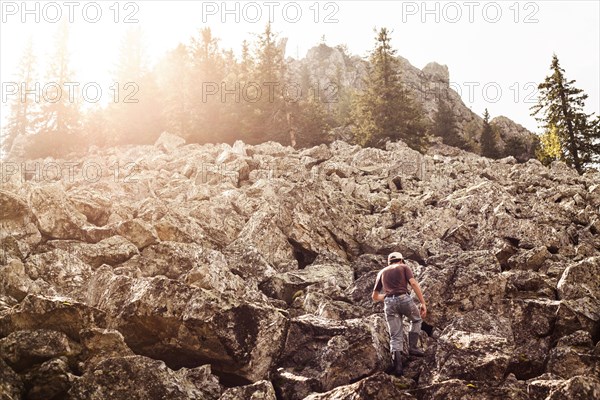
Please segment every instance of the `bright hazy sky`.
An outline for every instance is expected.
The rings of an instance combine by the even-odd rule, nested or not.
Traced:
[[[366,56],[373,43],[373,27],[386,27],[393,29],[392,42],[398,53],[420,69],[432,60],[449,66],[451,83],[460,90],[464,103],[480,115],[487,106],[492,116],[505,115],[533,131],[537,124],[529,114],[529,108],[535,100],[535,86],[548,75],[552,53],[556,52],[569,79],[576,79],[576,86],[588,93],[587,112],[600,112],[600,1],[426,1],[318,1],[286,1],[226,2],[226,7],[234,13],[224,14],[223,2],[179,1],[119,1],[75,2],[72,7],[65,2],[27,1],[27,7],[34,14],[24,14],[20,1],[1,1],[2,23],[0,30],[0,78],[3,83],[15,81],[14,73],[27,38],[31,35],[37,57],[41,85],[46,83],[44,75],[48,54],[52,49],[57,24],[50,21],[57,18],[58,9],[67,20],[71,9],[73,18],[71,40],[72,60],[78,83],[97,82],[105,93],[109,92],[111,74],[123,34],[130,26],[140,26],[143,30],[148,61],[153,62],[180,42],[186,43],[202,26],[210,26],[224,48],[233,48],[238,54],[243,39],[253,40],[255,33],[261,32],[272,13],[274,31],[289,39],[287,56],[303,57],[309,48],[319,43],[323,34],[328,45],[346,44],[354,55]],[[98,23],[87,22],[95,19],[97,10],[102,11]],[[123,23],[127,16],[139,22]],[[37,6],[40,22],[35,22]],[[7,110],[2,106],[3,118]]]

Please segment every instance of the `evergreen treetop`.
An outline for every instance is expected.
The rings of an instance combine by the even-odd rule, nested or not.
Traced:
[[[550,67],[552,72],[538,87],[539,92],[538,103],[532,107],[532,114],[541,125],[542,129],[547,132],[555,128],[560,146],[561,158],[582,174],[588,166],[599,161],[600,149],[600,136],[598,132],[598,120],[592,120],[593,114],[584,113],[585,101],[588,97],[583,91],[574,86],[575,80],[568,80],[565,76],[565,71],[560,65],[558,57],[554,53]]]

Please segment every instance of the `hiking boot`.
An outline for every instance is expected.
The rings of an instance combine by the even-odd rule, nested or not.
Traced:
[[[394,364],[393,374],[398,377],[403,375],[403,370],[401,356],[401,352],[396,350],[393,354]]]
[[[419,334],[415,332],[409,332],[409,354],[415,356],[423,357],[424,356],[424,352],[420,350],[417,346],[418,344]]]

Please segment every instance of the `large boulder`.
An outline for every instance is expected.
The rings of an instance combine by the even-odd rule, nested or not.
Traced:
[[[161,275],[171,279],[177,279],[196,286],[221,292],[229,290],[238,293],[244,290],[246,283],[238,276],[231,273],[225,256],[218,251],[205,248],[193,243],[163,242],[146,247],[139,256],[135,256],[118,267],[140,271],[140,276],[149,277]]]
[[[548,250],[546,246],[539,246],[532,249],[520,252],[510,257],[507,262],[508,266],[513,269],[538,270],[544,265],[545,261],[551,257],[551,255]]]
[[[578,314],[588,321],[587,327],[590,332],[600,323],[600,281],[597,276],[600,276],[600,257],[593,257],[569,266],[564,272],[557,286],[558,297]]]
[[[290,316],[297,317],[307,314],[311,314],[328,319],[337,320],[342,320],[360,318],[370,314],[370,311],[361,307],[357,307],[340,287],[333,283],[329,282],[325,282],[308,286],[305,290],[300,290],[294,293],[289,310]]]
[[[257,400],[276,400],[275,391],[270,381],[262,380],[250,385],[231,388],[224,391],[219,400],[236,400],[240,399]]]
[[[545,274],[527,270],[512,270],[503,272],[503,274],[507,279],[506,296],[511,298],[528,299],[538,298],[543,299],[551,299],[555,297],[555,286],[552,281]]]
[[[150,245],[158,243],[159,239],[156,231],[153,226],[140,219],[133,219],[118,223],[115,231],[121,236],[125,238],[135,245],[140,250],[141,250]]]
[[[386,369],[390,365],[389,340],[386,325],[381,317],[373,316],[363,319],[354,319],[343,321],[335,321],[309,315],[292,319],[284,349],[280,358],[279,365],[282,369],[278,373],[275,385],[285,398],[298,399],[307,391],[323,392],[352,382],[357,379]]]
[[[237,213],[248,207],[253,207],[247,204],[251,201],[244,197],[242,193],[233,193],[230,191],[209,196],[203,197],[189,213],[195,220],[205,233],[212,244],[219,249],[223,249],[233,242],[238,236],[246,221],[246,217]]]
[[[99,362],[105,359],[113,357],[131,356],[135,354],[126,344],[123,335],[119,332],[115,330],[92,327],[81,331],[80,334],[81,344],[83,348],[83,357],[85,360],[85,370],[93,369]]]
[[[195,220],[188,217],[186,211],[180,209],[176,211],[174,210],[163,216],[152,225],[157,234],[158,238],[162,241],[168,241],[186,243],[208,244],[208,239],[202,228]]]
[[[0,292],[4,295],[19,301],[26,297],[30,293],[40,293],[54,290],[44,281],[34,282],[26,272],[24,263],[17,259],[12,259],[5,265],[0,267]]]
[[[105,311],[108,317],[108,326],[122,333],[128,346],[136,353],[165,361],[172,368],[195,365],[209,359],[216,371],[233,374],[251,380],[263,379],[268,375],[283,342],[287,324],[286,318],[276,309],[269,305],[258,301],[246,300],[237,294],[218,293],[159,276],[151,278],[132,278],[122,275],[115,275],[106,267],[102,267],[91,282],[88,297],[89,303]]]
[[[542,374],[545,370],[547,357],[552,345],[552,335],[557,313],[559,309],[559,301],[544,299],[525,299],[523,300],[513,300],[508,303],[509,313],[515,346],[508,369],[519,379],[531,379]]]
[[[186,143],[185,139],[167,132],[163,132],[157,140],[154,145],[161,150],[167,153],[171,153],[182,146]]]
[[[495,256],[489,251],[477,251],[475,252],[465,252],[455,255],[435,256],[428,259],[427,264],[422,273],[418,278],[424,292],[428,307],[428,314],[426,321],[430,324],[443,329],[450,320],[456,316],[475,310],[484,310],[495,313],[499,313],[501,309],[506,287],[506,278],[502,275],[500,266]]]
[[[372,292],[374,288],[377,275],[379,271],[377,269],[364,274],[359,278],[355,280],[353,286],[347,289],[348,297],[355,306],[359,306],[372,313],[383,313],[383,304],[380,302],[374,302],[372,299]]]
[[[112,236],[97,243],[91,244],[72,241],[49,241],[48,245],[53,248],[61,249],[67,252],[71,255],[78,258],[92,267],[96,268],[104,264],[111,265],[116,265],[124,262],[139,253],[136,246],[122,236]]]
[[[34,255],[28,258],[24,268],[27,275],[33,283],[33,289],[36,287],[49,288],[41,292],[45,294],[57,294],[70,297],[77,300],[83,301],[84,293],[87,289],[87,285],[91,277],[92,273],[91,267],[79,258],[77,253],[73,254],[68,249],[58,249]],[[31,290],[34,294],[36,290]]]
[[[64,356],[73,360],[75,356],[79,355],[81,351],[81,346],[61,332],[46,330],[43,329],[39,330],[22,330],[14,332],[0,340],[0,355],[11,367],[14,371],[22,371],[30,368],[36,364],[40,364],[45,361]]]
[[[4,337],[16,331],[45,329],[64,333],[70,338],[76,341],[80,340],[80,331],[86,328],[106,326],[106,314],[97,308],[63,297],[50,297],[30,294],[26,297],[16,306],[0,314],[0,337]]]
[[[536,399],[552,400],[573,399],[596,399],[600,398],[600,380],[597,376],[589,375],[581,375],[566,379],[548,379],[545,377],[528,381],[527,391],[531,398]]]
[[[406,389],[411,389],[411,381],[401,380],[381,372],[380,372],[349,385],[340,386],[325,393],[308,395],[304,400],[383,400],[387,399],[410,400],[418,398],[406,391]]]
[[[263,292],[272,297],[291,303],[295,294],[309,286],[314,284],[328,282],[341,288],[345,289],[352,285],[353,277],[353,271],[348,265],[340,264],[336,265],[332,264],[312,264],[301,270],[289,272],[272,276],[266,281],[262,283],[260,287]]]
[[[116,400],[177,399],[185,400],[193,398],[212,399],[218,399],[222,390],[217,378],[211,372],[210,366],[206,365],[191,369],[184,368],[177,371],[170,370],[164,362],[141,356],[128,356],[108,358],[102,361],[76,381],[69,391],[69,398],[85,400],[102,400],[110,398]]]
[[[29,255],[31,248],[39,244],[42,239],[41,235],[36,225],[35,217],[31,211],[25,198],[4,190],[0,190],[0,265],[4,264],[13,258],[23,260]]]
[[[57,239],[62,239],[85,240],[86,237],[84,228],[88,226],[87,218],[72,205],[61,186],[58,184],[42,186],[34,188],[30,194],[29,201],[31,209],[37,220],[37,226],[40,232],[48,238]]]
[[[293,247],[284,234],[278,226],[277,219],[281,217],[280,210],[269,205],[265,205],[262,209],[254,213],[246,223],[236,239],[224,250],[235,262],[238,273],[245,278],[259,281],[278,272],[283,272],[298,269],[298,262],[294,257]],[[245,256],[254,251],[258,252],[265,260],[255,264],[252,259],[246,261]]]
[[[524,384],[518,381],[509,375],[505,381],[499,384],[495,383],[489,383],[485,381],[475,381],[455,379],[451,379],[441,382],[417,388],[414,392],[417,398],[428,400],[487,400],[506,399],[523,400],[538,399],[535,397],[530,397]]]
[[[9,365],[6,364],[2,358],[0,358],[0,393],[2,393],[2,396],[8,400],[21,400],[24,387],[21,377],[11,369]]]
[[[104,195],[80,186],[79,190],[71,191],[68,194],[69,201],[74,207],[77,210],[86,217],[87,221],[92,224],[98,226],[102,226],[106,225],[112,212],[111,207],[111,200]]]
[[[253,286],[250,285],[238,275],[232,273],[228,265],[226,257],[220,251],[203,249],[198,255],[198,259],[195,264],[181,279],[191,285],[203,288],[209,290],[214,290],[220,293],[229,293],[232,295],[237,295],[241,293],[245,293],[247,299],[254,298],[259,299],[263,299],[262,295],[255,291]]]
[[[600,375],[600,361],[593,353],[593,344],[591,336],[587,331],[577,331],[570,335],[564,337],[559,340],[556,347],[549,352],[546,368],[547,372],[564,379],[568,379],[580,375],[584,375],[588,374],[598,376]]]
[[[505,375],[514,348],[513,335],[509,320],[486,312],[482,310],[475,310],[457,318],[444,329],[439,337],[435,356],[436,360],[436,366],[433,380],[438,382],[454,378],[479,381],[501,381]]]
[[[66,358],[60,357],[44,362],[40,365],[33,368],[25,374],[24,381],[26,390],[25,394],[25,398],[35,400],[44,400],[50,398],[62,398],[66,397],[68,391],[77,377],[70,368]]]

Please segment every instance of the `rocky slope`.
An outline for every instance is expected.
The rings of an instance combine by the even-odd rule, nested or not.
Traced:
[[[259,145],[187,145],[179,138],[164,133],[155,145],[95,151],[83,160],[31,160],[26,167],[8,162],[2,164],[0,283],[0,391],[3,399],[523,399],[600,398],[600,174],[579,175],[559,162],[547,169],[535,160],[520,165],[511,158],[494,161],[439,145],[424,156],[397,142],[382,150],[352,146],[340,141],[301,151],[270,143]],[[374,278],[391,249],[405,253],[423,288],[429,311],[421,338],[427,357],[406,359],[406,376],[398,379],[384,373],[390,366],[387,331],[381,308],[369,300]]]

